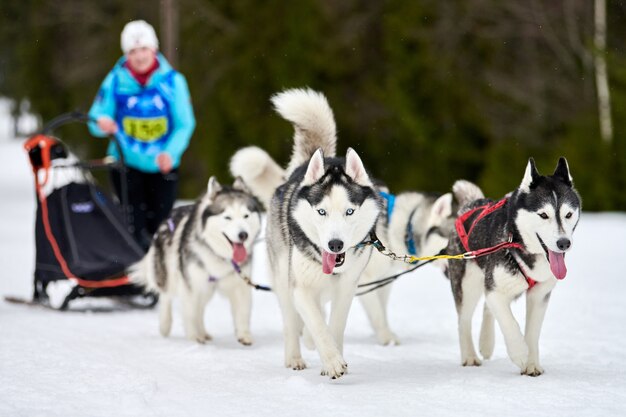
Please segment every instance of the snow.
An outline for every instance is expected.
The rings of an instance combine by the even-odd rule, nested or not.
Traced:
[[[0,416],[289,416],[293,415],[376,416],[466,416],[613,416],[626,415],[626,305],[620,292],[625,289],[626,258],[622,243],[626,230],[626,213],[583,213],[571,253],[567,255],[568,276],[553,293],[540,340],[542,364],[547,373],[537,378],[522,376],[507,357],[502,336],[497,337],[494,357],[481,367],[461,368],[456,329],[456,315],[448,281],[434,268],[426,267],[398,280],[392,292],[389,313],[391,325],[403,342],[400,346],[378,347],[359,302],[353,305],[346,332],[345,353],[350,373],[335,382],[319,375],[320,362],[316,352],[304,351],[309,368],[301,372],[284,368],[281,316],[273,293],[255,292],[252,323],[255,344],[247,348],[236,343],[228,303],[219,295],[209,304],[204,321],[215,340],[203,346],[184,339],[180,320],[176,320],[170,339],[159,336],[156,310],[141,311],[57,312],[0,301]],[[0,295],[30,297],[34,255],[34,196],[32,178],[21,142],[0,142],[0,265],[4,268],[0,282]],[[259,244],[253,280],[266,284],[263,248]],[[524,303],[521,299],[512,307],[522,326]],[[478,331],[480,313],[475,316],[474,333]]]
[[[31,105],[29,99],[22,99],[19,103],[6,97],[0,96],[0,142],[12,140],[16,134],[19,136],[24,136],[29,135],[36,131],[41,124],[41,119],[38,115],[31,113]]]

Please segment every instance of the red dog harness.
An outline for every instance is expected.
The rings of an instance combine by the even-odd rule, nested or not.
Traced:
[[[518,243],[512,242],[512,238],[510,235],[508,241],[500,243],[491,247],[474,250],[470,250],[469,243],[469,237],[477,223],[488,215],[501,208],[507,203],[508,198],[504,198],[496,203],[492,202],[482,206],[477,207],[459,216],[455,222],[455,227],[458,235],[465,250],[470,253],[475,257],[491,254],[503,249],[514,248],[524,250],[524,247]],[[529,286],[529,291],[537,282],[529,277],[518,262],[519,268],[526,280]],[[479,210],[481,211],[472,222],[468,231],[465,226],[465,222]]]

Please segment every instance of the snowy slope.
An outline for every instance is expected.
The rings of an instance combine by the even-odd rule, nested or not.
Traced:
[[[448,282],[436,269],[423,269],[398,281],[391,295],[390,322],[404,344],[393,347],[377,346],[359,302],[353,304],[344,347],[350,373],[336,382],[319,375],[320,365],[316,352],[304,351],[310,369],[298,372],[284,368],[280,314],[273,294],[255,292],[252,327],[256,343],[251,347],[240,346],[235,339],[227,301],[218,296],[208,305],[205,320],[214,341],[202,347],[183,338],[182,324],[176,320],[171,338],[164,339],[158,335],[157,311],[73,312],[61,313],[0,302],[0,416],[290,416],[294,415],[373,416],[389,415],[420,416],[591,416],[626,415],[626,305],[620,292],[626,289],[626,253],[622,242],[626,232],[625,213],[584,214],[575,237],[574,248],[567,257],[569,274],[553,293],[540,344],[545,374],[537,378],[522,377],[507,357],[502,338],[498,337],[494,358],[478,368],[461,368],[456,331],[456,315]],[[31,175],[20,142],[0,143],[0,295],[30,296],[34,254],[33,245],[34,196]],[[263,248],[259,246],[254,279],[260,282],[268,281],[263,266]],[[513,309],[523,326],[524,301],[516,302]],[[511,189],[519,179],[511,178]]]

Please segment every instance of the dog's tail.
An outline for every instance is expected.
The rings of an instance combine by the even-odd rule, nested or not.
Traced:
[[[252,194],[254,195],[268,208],[274,192],[285,180],[285,170],[278,165],[270,156],[267,152],[260,148],[253,146],[239,149],[233,156],[230,161],[230,170],[233,177],[240,177],[244,182]]]
[[[141,286],[149,290],[155,291],[159,291],[159,288],[156,282],[153,259],[154,257],[154,248],[151,246],[146,254],[142,259],[128,267],[126,271],[128,277],[131,283]]]
[[[471,182],[464,180],[457,180],[454,184],[452,188],[454,196],[457,201],[459,205],[460,210],[458,214],[461,214],[464,209],[463,207],[472,202],[476,200],[485,198],[485,197],[481,189],[475,184]]]
[[[336,126],[333,113],[324,94],[308,89],[290,89],[274,95],[271,99],[275,109],[280,115],[294,125],[294,145],[291,160],[285,173],[288,176],[299,166],[308,161],[317,149],[321,148],[325,157],[334,157],[336,153]]]

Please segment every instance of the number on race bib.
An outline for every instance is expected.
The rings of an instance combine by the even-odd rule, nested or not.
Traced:
[[[122,121],[124,133],[129,136],[139,141],[148,142],[152,142],[157,140],[163,136],[168,132],[168,120],[166,117],[148,118],[144,118],[124,117]]]

